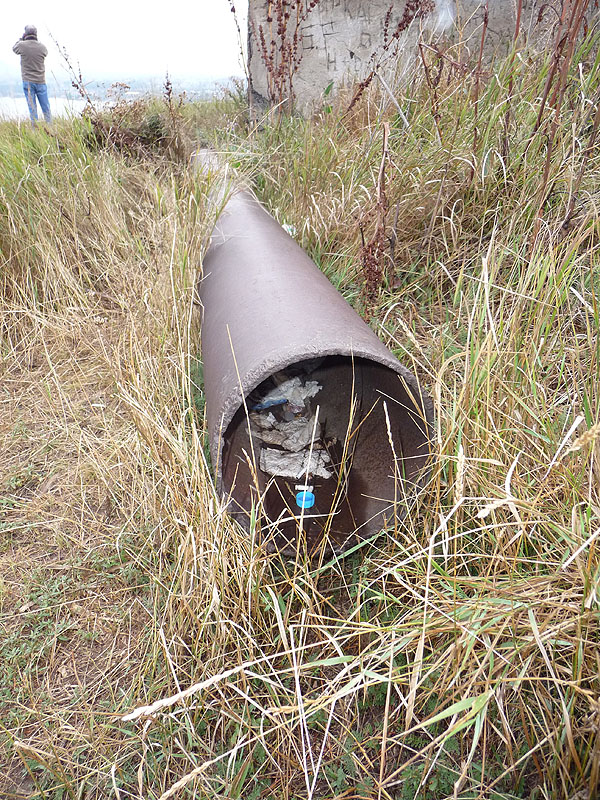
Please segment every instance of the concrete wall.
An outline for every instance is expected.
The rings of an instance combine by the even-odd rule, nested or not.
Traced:
[[[363,78],[376,62],[381,62],[381,71],[388,75],[398,69],[398,63],[408,65],[418,36],[462,40],[473,55],[478,53],[484,15],[485,3],[480,0],[435,0],[435,9],[423,19],[414,19],[398,47],[384,47],[384,20],[389,12],[389,32],[393,31],[404,12],[405,0],[319,0],[311,11],[302,10],[310,4],[310,0],[287,0],[294,10],[288,22],[286,40],[293,46],[294,37],[297,45],[295,56],[298,66],[293,81],[296,108],[307,111],[322,101],[323,92],[332,81],[335,89],[349,78]],[[268,71],[261,56],[261,34],[268,49],[273,38],[279,44],[276,18],[269,22],[269,13],[273,15],[273,0],[249,0],[249,62],[251,86],[255,102],[265,102],[270,97]],[[514,36],[515,24],[515,0],[489,0],[489,16],[486,40],[486,55],[506,49]],[[536,23],[540,8],[549,4],[544,0],[523,0],[521,31],[538,40],[549,35],[556,16],[548,9],[541,23]],[[463,60],[468,53],[463,49]]]

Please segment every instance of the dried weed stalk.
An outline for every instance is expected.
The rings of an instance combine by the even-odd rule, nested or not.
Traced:
[[[361,98],[381,68],[385,59],[397,55],[401,42],[400,37],[409,27],[414,20],[423,18],[433,11],[435,7],[433,0],[407,0],[402,15],[391,31],[393,4],[389,7],[384,18],[383,33],[382,37],[383,45],[372,53],[370,61],[373,65],[370,71],[363,80],[359,82],[347,110],[350,111]]]
[[[546,107],[550,105],[549,126],[547,136],[546,157],[543,176],[539,193],[539,205],[533,231],[533,242],[538,236],[544,207],[549,194],[549,180],[555,142],[561,123],[561,111],[573,62],[573,56],[583,28],[591,0],[563,0],[555,38],[552,62],[547,78],[531,140],[543,127]]]
[[[302,39],[302,27],[309,16],[318,5],[320,0],[268,0],[266,21],[267,29],[261,24],[257,26],[251,16],[249,20],[250,44],[255,43],[266,71],[268,96],[270,101],[281,109],[293,111],[295,98],[294,89],[294,79],[303,56]]]
[[[389,206],[386,190],[386,167],[389,156],[388,144],[390,129],[389,123],[385,122],[383,126],[383,135],[382,154],[377,181],[376,202],[372,210],[367,213],[360,225],[362,241],[360,252],[360,259],[363,275],[363,298],[367,313],[374,305],[378,297],[385,274],[385,262],[387,255],[386,222]],[[375,230],[370,240],[366,242],[364,236],[364,226],[375,217]]]

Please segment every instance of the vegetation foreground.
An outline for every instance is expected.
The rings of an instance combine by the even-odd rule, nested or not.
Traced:
[[[430,69],[390,96],[371,86],[355,104],[341,97],[308,122],[281,115],[250,126],[239,97],[199,105],[146,101],[43,128],[0,122],[0,404],[0,797],[5,798],[430,798],[595,798],[598,792],[600,763],[599,535],[600,529],[600,282],[598,270],[600,67],[593,41],[587,41],[559,71],[547,60],[511,55],[486,77],[432,52]],[[259,542],[260,519],[250,537],[228,520],[212,486],[206,452],[195,284],[216,211],[207,201],[209,181],[188,169],[188,155],[197,141],[217,147],[403,362],[417,374],[436,402],[435,459],[431,481],[407,521],[344,557],[317,563],[269,556]]]

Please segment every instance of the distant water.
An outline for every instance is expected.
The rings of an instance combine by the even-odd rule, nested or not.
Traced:
[[[0,97],[0,120],[8,120],[29,119],[29,114],[26,100],[24,96],[4,97]],[[50,107],[52,115],[64,117],[68,116],[79,115],[85,106],[85,102],[80,98],[50,97]],[[38,117],[43,120],[43,116],[38,106]]]

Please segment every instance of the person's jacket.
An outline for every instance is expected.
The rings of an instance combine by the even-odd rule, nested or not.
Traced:
[[[23,81],[28,81],[39,84],[45,84],[45,67],[44,60],[48,53],[47,49],[43,44],[32,38],[20,39],[13,47],[13,52],[21,56],[21,69]]]

